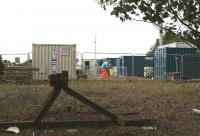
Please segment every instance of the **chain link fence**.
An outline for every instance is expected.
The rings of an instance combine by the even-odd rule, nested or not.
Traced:
[[[99,65],[98,67],[94,66],[76,66],[78,67],[78,71],[77,69],[76,72],[77,79],[100,79],[101,77],[101,68]],[[110,67],[107,69],[108,77],[109,78],[125,78],[127,75],[127,67]]]

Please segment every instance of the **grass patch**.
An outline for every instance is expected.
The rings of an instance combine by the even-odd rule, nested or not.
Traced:
[[[174,108],[170,108],[167,112],[166,116],[169,121],[175,121],[176,119],[177,114],[176,109],[177,108],[172,107]]]
[[[127,101],[127,102],[131,103],[131,101],[137,99],[138,102],[141,99],[146,99],[151,100],[151,98],[155,98],[154,99],[162,97],[171,97],[171,99],[176,99],[176,96],[182,95],[187,97],[192,98],[199,102],[200,100],[200,94],[199,90],[200,86],[200,83],[192,83],[174,82],[170,82],[154,80],[134,81],[122,80],[110,80],[106,81],[98,80],[81,80],[77,81],[72,79],[69,83],[69,87],[90,99],[101,106],[107,108],[114,101],[118,101],[122,103]],[[0,111],[7,111],[12,112],[11,109],[14,111],[23,110],[22,105],[25,106],[30,104],[37,105],[41,104],[45,100],[52,88],[48,85],[26,85],[4,84],[0,84],[0,96],[3,96],[7,94],[15,94],[17,98],[13,97],[15,98],[2,99],[0,105]],[[66,94],[62,93],[58,101],[59,105],[67,105],[66,108],[70,106],[77,107],[81,106],[78,101],[71,98],[66,98]],[[176,112],[171,109],[167,112],[169,118],[173,119],[173,114]],[[134,97],[130,94],[135,93]],[[128,93],[130,95],[125,95]]]

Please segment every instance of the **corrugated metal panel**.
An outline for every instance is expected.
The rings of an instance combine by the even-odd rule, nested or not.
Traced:
[[[145,56],[132,56],[133,61],[132,59],[133,62],[132,69],[133,69],[132,76],[143,76],[144,74],[144,68],[145,60]]]
[[[53,70],[53,61],[52,56],[53,58],[53,53],[55,53],[55,56],[54,56],[56,60],[55,63],[55,71],[56,73],[60,73],[64,70],[67,70],[69,73],[69,77],[70,79],[75,78],[75,73],[76,55],[76,45],[74,44],[70,45],[66,44],[33,44],[32,47],[32,66],[35,67],[42,69],[38,72],[35,72],[33,78],[33,79],[38,80],[47,80],[49,75],[52,74]]]
[[[200,56],[197,52],[197,49],[195,48],[159,48],[155,50],[154,55],[154,76],[155,78],[164,80],[168,79],[169,73],[176,72],[181,74],[180,76],[184,79],[200,78]]]
[[[132,76],[133,75],[132,71],[133,73],[132,66],[133,62],[132,61],[132,56],[122,56],[122,67],[126,67],[127,71],[127,76]]]
[[[116,66],[120,66],[127,67],[127,76],[144,76],[144,67],[153,67],[153,57],[141,56],[124,56],[120,57],[120,58],[116,60]]]
[[[144,67],[153,67],[153,57],[145,56],[133,56],[132,59],[133,63],[132,67],[133,71],[132,73],[134,73],[131,75],[136,76],[144,76]]]

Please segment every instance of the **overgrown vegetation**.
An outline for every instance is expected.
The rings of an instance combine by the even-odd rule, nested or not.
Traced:
[[[179,37],[170,32],[165,32],[163,36],[163,45],[168,44],[175,42],[183,42]],[[146,55],[151,56],[152,56],[154,55],[154,51],[159,47],[159,39],[156,39],[156,42],[150,49],[147,53]]]
[[[116,80],[114,81],[110,80],[106,81],[94,80],[87,81],[89,80],[73,81],[75,80],[69,82],[69,86],[81,94],[110,111],[116,114],[121,118],[133,119],[150,118],[157,118],[157,131],[145,131],[141,128],[130,127],[124,128],[126,127],[118,128],[112,127],[104,129],[103,128],[95,129],[79,129],[81,135],[89,135],[93,136],[104,135],[115,136],[113,135],[121,136],[122,134],[119,130],[123,129],[123,134],[126,135],[142,135],[140,136],[152,135],[156,136],[163,135],[175,135],[180,136],[197,135],[199,127],[199,116],[191,111],[193,108],[200,109],[200,91],[199,93],[200,83],[169,82],[165,81],[149,80]],[[52,89],[48,84],[40,85],[30,85],[32,86],[24,85],[0,84],[0,120],[5,121],[9,121],[18,120],[22,121],[27,120],[32,120],[37,114],[41,105]],[[105,117],[82,103],[62,92],[46,116],[45,120],[51,121],[78,120],[104,120]],[[125,116],[120,115],[117,113],[131,113],[133,112],[138,112],[141,113],[137,115]],[[59,135],[60,131],[64,133],[63,130],[57,129],[47,135]],[[38,135],[45,135],[42,130]],[[123,127],[123,122],[118,121]],[[6,117],[8,113],[11,117]]]
[[[4,65],[3,63],[2,56],[0,54],[0,77],[3,73]]]

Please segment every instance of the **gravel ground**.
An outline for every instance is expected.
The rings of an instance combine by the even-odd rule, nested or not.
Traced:
[[[200,109],[200,83],[167,82],[155,81],[127,81],[110,81],[106,82],[98,81],[83,81],[75,82],[77,81],[70,82],[70,87],[79,92],[93,101],[94,101],[111,112],[116,113],[139,112],[139,114],[127,116],[122,118],[130,119],[156,118],[156,130],[145,130],[141,127],[121,127],[115,126],[103,128],[90,128],[68,129],[63,128],[55,129],[37,130],[39,129],[20,129],[20,134],[7,134],[1,128],[0,132],[0,136],[34,136],[80,136],[200,136],[200,114],[192,112],[192,108]],[[40,106],[52,88],[47,85],[29,86],[20,86],[0,85],[0,121],[16,121],[33,120],[36,116],[40,108]],[[44,121],[83,120],[101,120],[107,118],[92,109],[68,96],[63,93],[61,94],[45,117]]]

